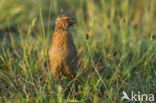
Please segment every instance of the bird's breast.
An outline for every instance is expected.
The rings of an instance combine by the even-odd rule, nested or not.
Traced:
[[[72,36],[71,35],[67,33],[68,34],[60,34],[54,33],[52,40],[52,43],[50,48],[49,55],[51,55],[53,57],[58,58],[56,57],[61,58],[68,58],[69,54],[70,56],[72,51],[73,52],[75,47],[73,47],[74,45],[72,38]]]

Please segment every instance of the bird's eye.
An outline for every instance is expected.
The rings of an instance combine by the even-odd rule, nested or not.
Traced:
[[[70,18],[67,18],[67,20],[70,20]]]

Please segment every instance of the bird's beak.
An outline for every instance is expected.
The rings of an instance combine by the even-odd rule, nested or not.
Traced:
[[[76,20],[71,20],[69,25],[71,26],[72,25],[76,23]]]
[[[71,24],[75,24],[76,22],[77,21],[73,19],[71,22]]]
[[[70,25],[72,25],[76,23],[76,20],[73,18],[71,18],[70,21]]]

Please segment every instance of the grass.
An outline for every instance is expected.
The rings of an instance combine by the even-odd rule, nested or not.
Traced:
[[[122,91],[124,91],[129,94],[133,91],[149,94],[156,92],[156,40],[155,42],[156,26],[156,13],[155,0],[123,0],[125,1],[117,0],[103,0],[99,1],[91,0],[73,0],[69,2],[68,0],[56,0],[47,1],[49,0],[32,1],[26,0],[22,1],[18,0],[1,0],[0,3],[0,22],[1,20],[0,29],[0,102],[12,103],[28,103],[32,102],[39,103],[65,103],[69,102],[96,103],[112,103],[121,102],[121,97],[123,96]],[[72,91],[68,94],[65,93],[56,79],[55,79],[50,71],[48,52],[54,28],[55,19],[59,16],[64,14],[68,14],[76,18],[78,23],[72,28],[70,30],[73,35],[75,44],[79,55],[80,69],[77,76],[81,78],[81,83],[79,86],[79,91],[76,93]],[[64,89],[66,89],[68,84],[69,86],[72,81],[62,78],[64,82]],[[126,100],[122,103],[129,103]],[[11,8],[7,7],[11,6]]]

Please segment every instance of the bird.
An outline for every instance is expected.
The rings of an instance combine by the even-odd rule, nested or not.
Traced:
[[[66,15],[59,17],[56,20],[55,25],[55,29],[52,38],[49,51],[49,56],[51,69],[54,76],[59,80],[60,80],[62,76],[66,77],[67,78],[74,79],[76,75],[78,70],[79,70],[78,63],[78,56],[75,44],[74,43],[72,35],[69,30],[70,27],[75,23],[76,23],[76,20],[69,16],[64,16]]]

